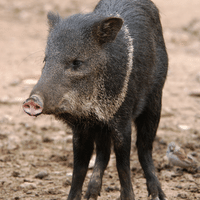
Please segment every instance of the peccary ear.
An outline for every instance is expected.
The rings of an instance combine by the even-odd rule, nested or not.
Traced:
[[[48,12],[47,16],[49,28],[50,31],[54,28],[56,24],[58,24],[61,18],[60,18],[59,14],[56,14],[52,12]]]
[[[105,19],[104,19],[99,22],[95,23],[93,26],[92,33],[94,37],[100,44],[101,45],[105,43],[114,41],[116,37],[122,26],[123,22],[124,21],[120,18],[114,17],[110,17]]]

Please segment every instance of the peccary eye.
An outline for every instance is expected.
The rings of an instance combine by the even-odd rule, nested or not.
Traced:
[[[79,60],[77,60],[75,59],[72,64],[73,64],[73,66],[74,70],[78,69],[82,64],[83,62]]]

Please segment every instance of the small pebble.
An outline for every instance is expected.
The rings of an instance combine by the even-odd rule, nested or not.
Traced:
[[[21,174],[19,172],[13,171],[12,175],[13,177],[17,177]]]
[[[200,174],[194,174],[193,177],[196,178],[200,178]]]
[[[199,173],[200,173],[200,166],[196,168],[198,169],[196,170],[198,174]],[[200,174],[199,174],[199,175],[200,175]]]
[[[50,143],[53,142],[53,139],[52,139],[48,137],[44,137],[42,141],[42,142],[46,143]]]
[[[73,137],[72,135],[68,135],[66,138],[66,143],[72,143]]]
[[[198,153],[196,152],[191,152],[191,154],[190,152],[191,156],[196,157],[198,157]]]
[[[198,187],[195,185],[191,185],[191,187],[190,185],[188,189],[192,192],[198,192]]]
[[[72,177],[73,173],[72,175],[72,172],[68,172],[70,173],[66,173],[67,178],[68,177]]]
[[[26,79],[22,81],[23,84],[28,85],[34,85],[39,81],[35,79]]]
[[[31,190],[36,189],[36,184],[32,183],[31,183],[26,182],[22,184],[21,183],[20,188],[27,190]]]
[[[187,195],[185,194],[178,194],[177,197],[179,197],[183,199],[187,199]]]
[[[42,179],[48,176],[49,174],[48,175],[47,171],[42,171],[38,173],[35,177],[36,178]]]
[[[13,80],[11,83],[10,81],[10,86],[15,86],[19,85],[21,81],[18,79]]]
[[[174,187],[177,187],[175,188],[182,189],[182,186],[178,185]]]
[[[109,186],[106,188],[105,189],[106,192],[115,191],[120,191],[120,190],[117,186],[115,187],[111,187]]]
[[[68,178],[63,184],[64,187],[70,186],[71,184],[71,182]]]
[[[182,124],[178,125],[178,128],[185,131],[188,130],[190,130],[190,127],[186,125],[180,125]]]
[[[192,97],[200,97],[200,90],[196,90],[191,92],[188,94]]]
[[[174,114],[170,108],[163,108],[161,113],[161,117],[170,117],[174,116]]]

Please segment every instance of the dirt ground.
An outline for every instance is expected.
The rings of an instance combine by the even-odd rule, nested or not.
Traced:
[[[64,17],[79,12],[90,12],[98,0],[37,0],[0,0],[0,45],[1,49],[0,58],[0,199],[11,200],[25,199],[52,200],[66,199],[69,192],[73,167],[72,136],[70,129],[50,116],[40,116],[36,118],[31,118],[22,111],[22,103],[27,97],[40,75],[43,61],[47,32],[46,14],[49,10],[58,12]],[[167,146],[172,140],[184,148],[187,153],[192,153],[200,162],[200,0],[170,0],[166,1],[160,0],[154,0],[160,10],[164,33],[169,56],[169,71],[167,81],[164,87],[162,116],[154,147],[153,155],[158,177],[169,200],[176,199],[200,200],[200,171],[193,172],[168,166],[168,161],[166,155]],[[113,153],[110,162],[105,172],[100,200],[115,199],[119,196],[120,187],[115,164],[115,157]],[[131,156],[132,181],[136,199],[147,199],[145,179],[137,158],[137,152],[135,146],[134,132]],[[83,188],[84,193],[93,169],[89,169]]]

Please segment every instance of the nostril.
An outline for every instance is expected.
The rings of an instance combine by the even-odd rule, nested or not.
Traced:
[[[30,105],[26,104],[22,107],[30,109]]]
[[[37,105],[35,107],[36,110],[41,109],[41,107]]]

